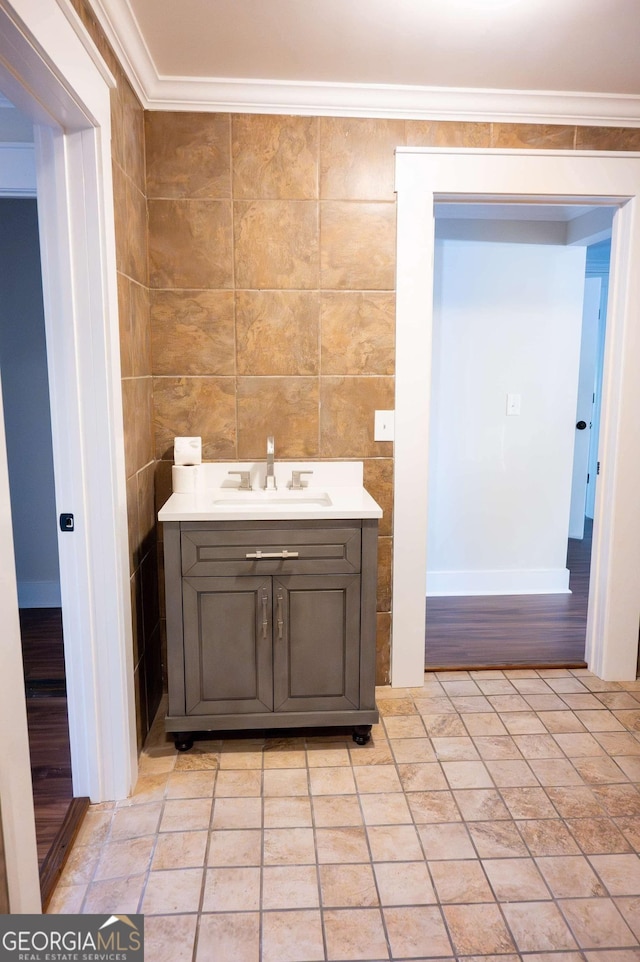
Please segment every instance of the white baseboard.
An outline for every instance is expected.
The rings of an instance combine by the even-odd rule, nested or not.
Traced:
[[[60,584],[56,581],[33,581],[27,582],[23,581],[18,583],[18,602],[20,608],[30,608],[61,607],[61,601]]]
[[[566,567],[561,569],[456,571],[437,571],[427,572],[427,597],[432,596],[504,595],[569,593],[569,571]]]

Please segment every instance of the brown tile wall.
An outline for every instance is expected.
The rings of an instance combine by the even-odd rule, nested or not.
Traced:
[[[153,415],[147,243],[148,238],[143,110],[93,15],[83,0],[72,0],[76,9],[117,81],[117,88],[111,92],[112,154],[116,239],[116,254],[121,355],[124,431],[130,558],[130,581],[132,608],[135,685],[138,745],[142,745],[158,706],[163,687],[161,622],[159,613],[157,541],[155,511],[155,461],[153,435]]]
[[[174,435],[202,435],[205,459],[259,459],[265,456],[266,436],[276,436],[276,456],[285,459],[364,459],[367,487],[384,507],[380,549],[380,681],[387,680],[389,644],[392,444],[373,441],[373,410],[394,407],[394,297],[395,201],[393,190],[394,147],[405,140],[404,121],[356,121],[295,117],[152,112],[145,115],[149,217],[149,267],[155,422],[155,456],[161,461],[162,491],[166,493]]]
[[[138,722],[138,738],[141,745],[154,718],[163,689],[163,660],[158,588],[158,557],[155,500],[155,461],[153,431],[153,388],[149,307],[147,240],[148,236],[144,149],[144,118],[142,108],[126,81],[119,76],[118,89],[112,93],[113,139],[112,143],[121,352],[123,405],[133,624],[135,685]]]

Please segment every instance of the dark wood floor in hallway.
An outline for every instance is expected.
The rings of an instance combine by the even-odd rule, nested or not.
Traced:
[[[87,798],[74,798],[73,793],[63,645],[62,613],[59,608],[20,609],[20,618],[30,755],[35,817],[36,837],[43,908],[47,905],[89,803]]]
[[[72,788],[61,612],[59,608],[35,608],[20,610],[21,628],[29,736],[39,863],[43,862],[65,817],[73,795]]]
[[[585,665],[584,658],[592,534],[592,521],[586,519],[584,540],[569,539],[567,561],[570,572],[570,594],[454,597],[427,597],[425,660],[427,670],[452,668],[510,667],[539,665],[579,667]]]

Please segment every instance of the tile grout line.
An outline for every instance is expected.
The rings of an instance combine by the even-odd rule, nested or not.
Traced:
[[[259,890],[258,913],[258,945],[259,959],[263,959],[264,935],[264,921],[263,904],[265,865],[265,857],[266,807],[264,753],[265,747],[263,743],[261,751],[260,785],[261,789],[260,800],[260,814],[261,828],[260,851],[260,875]]]
[[[307,777],[307,786],[309,794],[309,800],[311,816],[311,825],[313,836],[315,863],[315,871],[318,899],[318,906],[321,930],[321,934],[324,958],[325,960],[329,960],[329,953],[327,935],[325,921],[325,909],[323,895],[318,846],[316,815],[314,800],[315,797],[312,791],[311,774],[311,767],[309,763],[309,748],[307,739],[305,737],[305,765]]]
[[[208,879],[208,868],[209,854],[212,837],[214,815],[216,804],[216,789],[220,767],[220,752],[217,752],[218,758],[218,763],[215,769],[212,791],[212,802],[204,854],[203,857],[203,872],[196,917],[192,955],[192,962],[197,962],[197,958],[199,946],[201,924],[203,911],[204,901]]]

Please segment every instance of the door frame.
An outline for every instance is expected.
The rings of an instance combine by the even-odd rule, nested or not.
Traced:
[[[75,513],[75,532],[58,535],[72,768],[74,793],[99,801],[126,797],[137,777],[137,754],[127,522],[110,131],[110,90],[116,83],[71,5],[53,0],[0,0],[0,79],[5,95],[34,121],[35,156],[57,510]],[[39,891],[32,805],[19,627],[12,538],[0,538],[0,583],[7,634],[4,640],[0,716],[11,733],[12,751],[0,753],[0,791],[12,913],[38,911]],[[4,482],[0,494],[3,535],[10,508]],[[0,482],[6,475],[6,451],[2,434],[0,446]]]
[[[612,248],[599,449],[602,468],[597,491],[585,656],[590,669],[601,678],[627,680],[636,678],[640,605],[640,513],[634,508],[640,483],[640,451],[635,450],[640,406],[640,322],[640,281],[630,266],[640,261],[640,154],[627,152],[398,148],[396,152],[397,230],[396,397],[395,433],[392,664],[393,686],[421,686],[424,675],[427,549],[427,509],[434,245],[434,200],[483,201],[604,205],[616,207],[612,231]]]

